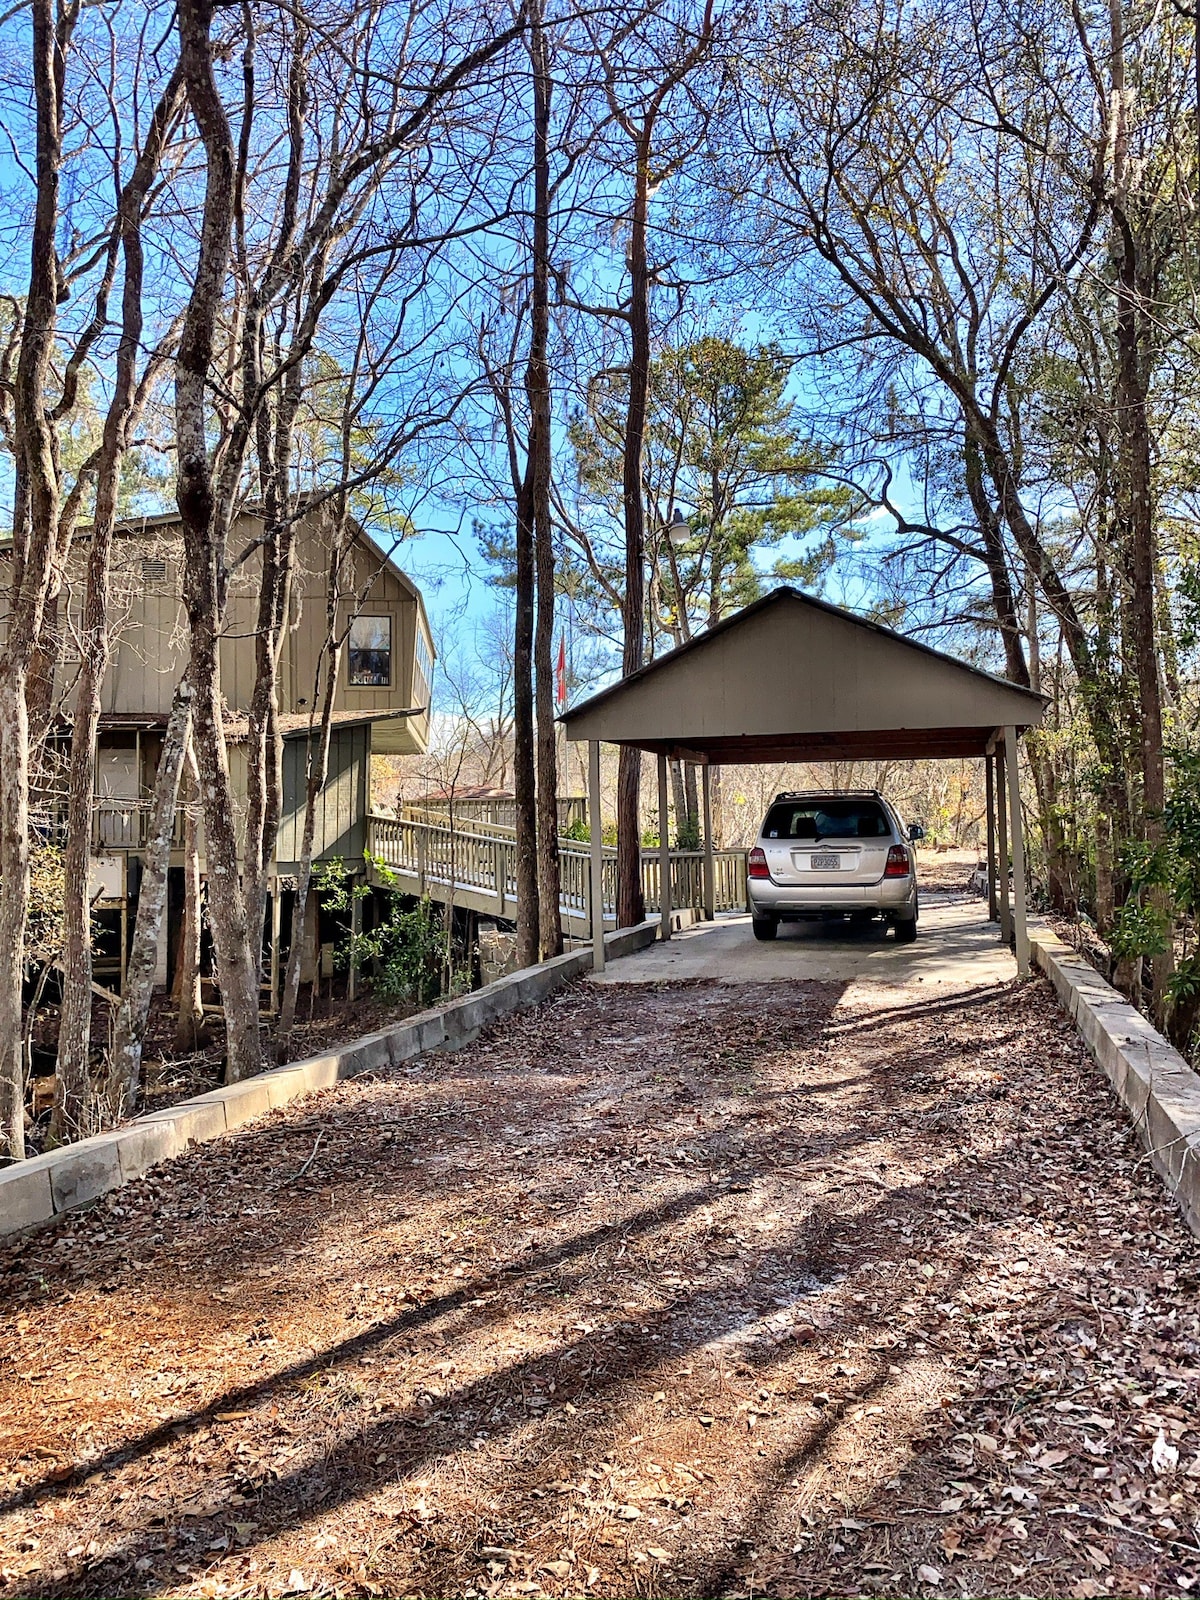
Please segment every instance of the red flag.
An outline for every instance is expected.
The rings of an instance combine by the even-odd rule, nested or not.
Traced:
[[[560,635],[560,640],[556,676],[556,696],[559,707],[564,708],[567,702],[567,662],[565,644],[565,635]]]

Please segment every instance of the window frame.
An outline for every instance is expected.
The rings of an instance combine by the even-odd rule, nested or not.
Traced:
[[[346,659],[347,689],[374,691],[393,688],[395,684],[395,620],[390,612],[360,614],[352,619],[347,637]],[[361,682],[355,680],[353,661],[356,652],[352,642],[355,628],[361,623],[387,623],[387,640],[388,674],[386,683],[377,681]],[[381,653],[364,651],[360,646],[358,653]]]
[[[831,795],[816,798],[773,802],[762,825],[761,837],[782,842],[795,842],[802,837],[794,832],[796,817],[807,814],[815,821],[814,814],[828,804],[847,809],[857,808],[860,817],[869,807],[883,824],[884,831],[874,835],[831,833],[816,834],[818,841],[830,840],[855,841],[886,838],[896,829],[885,803],[873,797],[856,797]],[[789,831],[771,829],[771,819],[777,810],[791,811]]]

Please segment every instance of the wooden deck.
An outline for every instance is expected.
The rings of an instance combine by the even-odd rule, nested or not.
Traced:
[[[379,863],[396,879],[395,887],[405,894],[422,895],[475,912],[511,920],[516,917],[515,838],[512,830],[497,824],[473,821],[467,826],[450,828],[445,821],[411,810],[399,819],[372,814],[368,819],[368,868],[377,883],[384,880]],[[562,888],[561,913],[564,934],[584,938],[590,933],[589,844],[560,836],[559,849]],[[714,852],[716,911],[744,909],[746,902],[746,852],[739,850]],[[703,851],[672,851],[670,901],[674,909],[703,906]],[[657,848],[642,851],[642,879],[648,914],[660,908],[660,860]],[[616,849],[606,846],[603,864],[604,919],[607,926],[616,926]]]

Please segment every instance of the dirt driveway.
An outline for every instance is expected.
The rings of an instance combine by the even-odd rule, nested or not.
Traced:
[[[1182,1594],[1198,1582],[1197,1247],[1178,1221],[1044,983],[951,990],[808,982],[734,985],[706,981],[657,986],[578,986],[454,1055],[324,1093],[191,1156],[4,1257],[0,1594],[475,1595]]]

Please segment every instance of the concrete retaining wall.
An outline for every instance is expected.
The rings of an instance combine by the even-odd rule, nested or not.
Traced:
[[[419,1014],[390,1029],[363,1037],[327,1054],[267,1071],[247,1080],[142,1116],[125,1126],[0,1170],[0,1237],[48,1223],[61,1213],[87,1204],[197,1143],[209,1141],[305,1094],[363,1072],[387,1068],[437,1049],[456,1049],[470,1043],[486,1025],[512,1012],[528,1009],[592,967],[590,946],[508,975],[467,996]],[[606,959],[614,960],[654,943],[660,923],[655,917],[636,927],[605,935]]]
[[[1044,925],[1030,923],[1032,957],[1050,979],[1065,1009],[1070,1013],[1095,1059],[1113,1086],[1146,1147],[1152,1163],[1175,1198],[1191,1230],[1200,1238],[1200,1077],[1133,1006],[1096,973],[1095,969]]]

